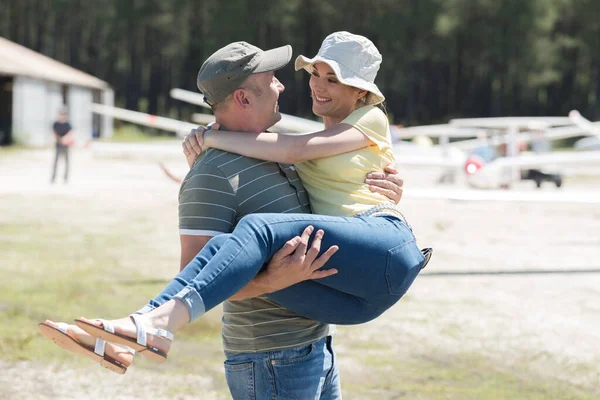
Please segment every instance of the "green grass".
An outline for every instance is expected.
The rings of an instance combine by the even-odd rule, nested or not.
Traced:
[[[408,399],[431,400],[438,399],[461,400],[503,400],[508,399],[531,400],[563,399],[580,400],[595,400],[598,395],[554,379],[542,379],[524,368],[502,365],[480,355],[466,353],[451,355],[432,347],[430,355],[399,356],[385,351],[363,351],[358,360],[366,367],[364,372],[358,376],[345,376],[344,385],[345,391],[353,394],[352,398],[369,399]]]
[[[127,315],[143,305],[165,285],[167,279],[154,277],[143,270],[146,263],[163,263],[175,272],[176,259],[165,260],[159,249],[154,250],[141,236],[135,237],[130,231],[148,232],[149,216],[135,214],[110,222],[104,227],[94,226],[95,232],[86,231],[85,224],[63,222],[50,212],[46,219],[38,220],[23,220],[26,216],[16,212],[12,221],[8,214],[9,221],[0,221],[0,250],[2,267],[0,271],[0,358],[6,361],[59,359],[66,360],[73,358],[66,352],[56,350],[56,345],[40,336],[36,324],[46,319],[68,322],[79,316],[114,318]],[[220,325],[217,316],[192,325],[180,335],[182,342],[189,341],[204,347],[206,341],[219,342]],[[53,210],[52,202],[61,202],[55,209],[64,208],[65,199],[45,199],[48,210]],[[0,198],[0,202],[20,203],[16,197]]]

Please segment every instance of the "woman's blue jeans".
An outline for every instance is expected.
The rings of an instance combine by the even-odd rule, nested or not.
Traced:
[[[210,240],[198,255],[166,286],[164,290],[141,311],[158,307],[173,298],[178,298],[186,304],[192,321],[238,292],[258,273],[272,256],[290,239],[301,234],[309,224],[325,232],[322,242],[322,250],[338,244],[339,249],[323,268],[336,268],[338,273],[323,279],[305,281],[266,296],[273,301],[305,317],[326,323],[339,324],[358,324],[372,320],[396,303],[406,292],[414,281],[424,262],[424,257],[418,247],[413,233],[404,221],[392,216],[360,217],[339,217],[305,214],[251,214],[243,218],[232,233],[217,236]]]

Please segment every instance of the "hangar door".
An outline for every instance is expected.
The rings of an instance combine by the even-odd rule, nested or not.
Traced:
[[[0,76],[0,146],[11,144],[12,140],[11,132],[12,124],[12,119],[13,81],[12,77]]]

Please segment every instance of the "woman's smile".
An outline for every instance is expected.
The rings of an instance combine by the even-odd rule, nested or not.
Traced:
[[[317,95],[313,93],[313,97],[312,95],[314,101],[320,104],[322,104],[330,102],[332,99],[328,97]]]

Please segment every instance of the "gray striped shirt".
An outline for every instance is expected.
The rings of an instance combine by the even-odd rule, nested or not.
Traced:
[[[311,213],[308,196],[294,168],[290,166],[250,158],[214,149],[210,149],[197,160],[183,182],[179,193],[179,222],[180,234],[213,236],[218,234],[231,232],[242,217],[255,212],[270,213]],[[314,342],[331,333],[329,325],[308,319],[294,313],[263,297],[238,301],[225,301],[223,308],[224,312],[222,337],[225,350],[239,352],[258,352],[295,347]]]

